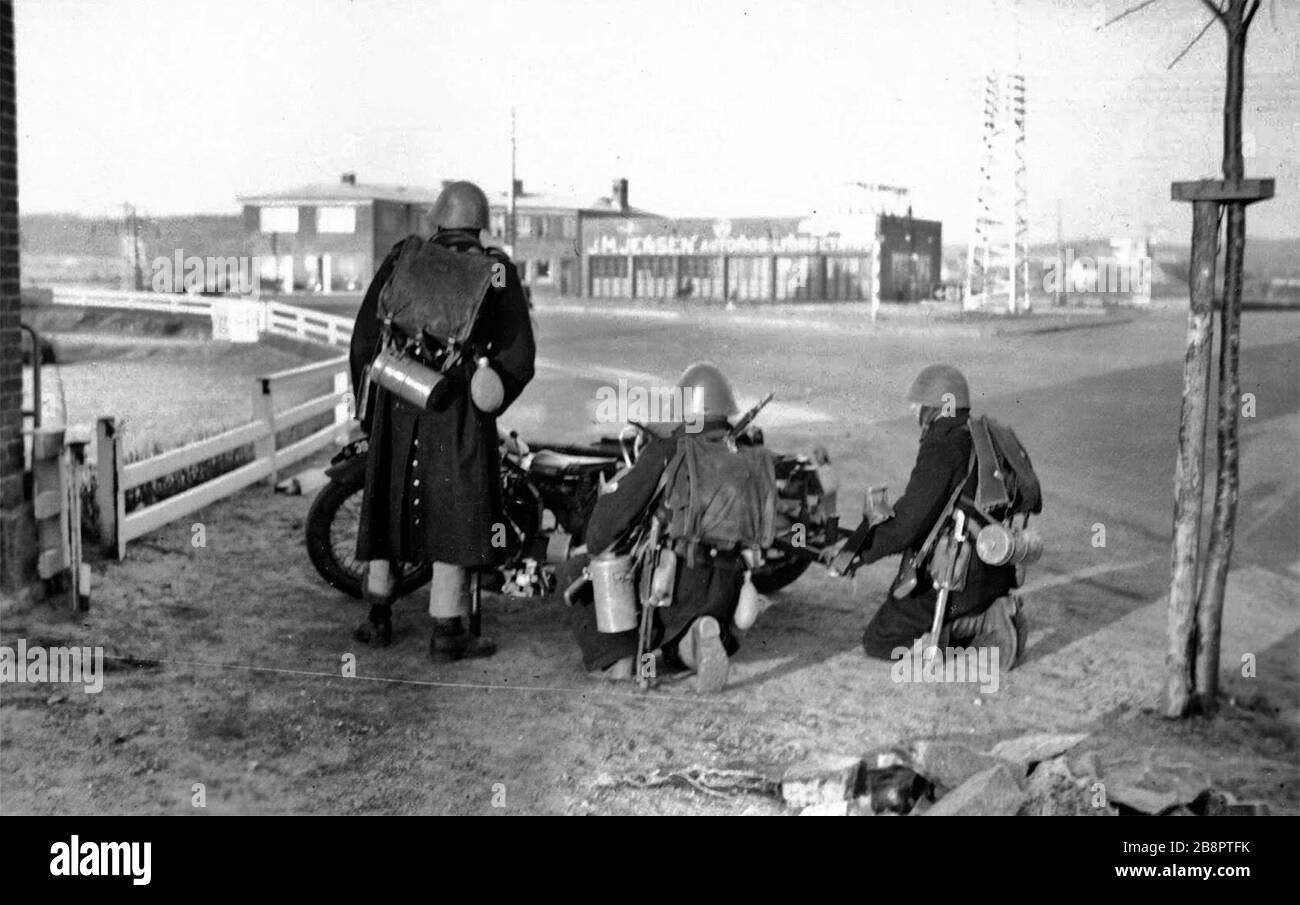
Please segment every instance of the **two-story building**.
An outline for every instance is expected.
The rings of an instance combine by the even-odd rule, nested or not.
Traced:
[[[316,184],[239,198],[243,211],[246,253],[257,256],[264,287],[282,292],[362,292],[383,258],[397,241],[413,233],[428,235],[431,229],[426,216],[441,189],[359,183],[354,173],[345,173],[337,183]],[[656,216],[629,206],[627,179],[618,179],[609,195],[592,200],[547,193],[530,193],[517,181],[514,200],[515,239],[511,252],[522,277],[536,290],[578,295],[582,286],[583,234],[589,222]],[[489,196],[491,207],[490,244],[507,245],[511,204],[508,191]]]

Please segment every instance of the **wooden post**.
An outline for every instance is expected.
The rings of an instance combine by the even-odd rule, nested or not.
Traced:
[[[122,530],[125,517],[125,494],[121,489],[121,471],[123,464],[123,437],[116,418],[112,416],[103,416],[97,420],[96,467],[96,503],[99,514],[99,540],[105,553],[114,556],[119,562],[125,557],[125,540]]]
[[[1196,201],[1193,205],[1193,228],[1190,285],[1191,290],[1175,485],[1175,499],[1166,663],[1166,682],[1163,706],[1165,716],[1182,717],[1191,712],[1193,691],[1192,672],[1196,625],[1197,567],[1203,487],[1203,471],[1217,245],[1219,205],[1213,201]]]
[[[33,429],[32,452],[32,469],[34,489],[33,504],[38,550],[38,575],[63,593],[66,589],[67,572],[71,564],[71,552],[69,546],[69,515],[67,503],[67,479],[64,450],[65,430],[60,427],[37,427]]]
[[[275,467],[276,433],[274,396],[270,378],[255,378],[252,398],[253,418],[263,424],[265,432],[254,444],[254,455],[257,460],[270,459],[271,469],[269,475],[269,485],[274,488],[278,478]]]

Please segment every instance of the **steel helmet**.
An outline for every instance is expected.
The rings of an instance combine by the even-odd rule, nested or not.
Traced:
[[[967,381],[959,370],[947,364],[929,365],[919,373],[912,383],[906,395],[907,401],[925,406],[942,409],[947,401],[944,396],[951,395],[951,407],[955,409],[970,408],[970,396]]]
[[[730,383],[717,366],[710,362],[703,361],[692,364],[685,369],[677,383],[678,388],[684,390],[683,400],[688,414],[693,417],[715,418],[733,416],[739,412]]]
[[[435,230],[459,229],[486,230],[490,224],[489,202],[483,190],[473,183],[466,181],[456,181],[447,184],[440,193],[429,215],[429,219]]]

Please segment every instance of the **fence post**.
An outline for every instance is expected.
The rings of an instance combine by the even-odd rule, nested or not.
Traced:
[[[120,490],[123,459],[122,453],[124,442],[117,420],[113,415],[98,418],[96,450],[97,460],[96,472],[97,478],[96,503],[99,514],[99,538],[104,551],[121,561],[125,554],[125,538],[123,532],[125,512],[125,494]]]
[[[33,430],[32,463],[34,490],[34,517],[36,522],[38,549],[38,573],[41,579],[57,583],[62,590],[71,561],[71,552],[69,548],[69,514],[66,504],[67,486],[64,449],[65,431],[62,427],[38,427]]]
[[[269,377],[255,378],[252,401],[253,417],[264,425],[264,435],[254,443],[255,459],[269,459],[271,466],[269,477],[270,486],[274,487],[277,481],[277,473],[275,465],[276,445],[276,430],[274,396],[272,382]]]

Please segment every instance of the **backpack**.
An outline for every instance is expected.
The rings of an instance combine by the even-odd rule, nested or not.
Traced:
[[[392,324],[406,339],[435,344],[428,351],[436,356],[444,350],[454,352],[467,343],[477,324],[481,309],[491,287],[498,263],[491,255],[457,252],[413,234],[402,242],[392,273],[382,289],[378,301],[379,319]]]
[[[689,435],[679,438],[676,450],[665,469],[663,503],[667,513],[667,532],[670,539],[689,542],[688,557],[700,543],[724,550],[770,547],[774,539],[777,492],[774,459],[770,451],[761,446],[735,446],[722,437],[703,435]]]
[[[1041,486],[1027,452],[1012,429],[986,416],[972,416],[968,422],[973,440],[976,459],[977,484],[974,502],[976,507],[999,521],[1005,521],[1016,515],[1025,516],[1042,512],[1042,497]]]

